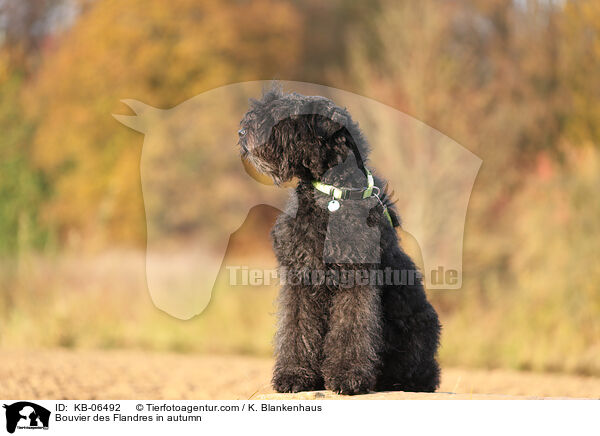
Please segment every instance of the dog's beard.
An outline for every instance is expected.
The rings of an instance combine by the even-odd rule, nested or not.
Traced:
[[[256,156],[251,153],[247,153],[244,157],[256,170],[259,174],[265,175],[272,179],[275,184],[279,185],[283,180],[279,177],[275,166],[263,160]]]

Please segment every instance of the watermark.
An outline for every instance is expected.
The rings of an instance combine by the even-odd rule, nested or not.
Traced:
[[[49,410],[35,403],[27,401],[20,401],[8,405],[4,403],[3,408],[5,409],[6,425],[6,431],[11,434],[15,432],[15,430],[48,430],[51,413]]]
[[[198,95],[170,109],[159,109],[135,100],[122,100],[136,115],[114,115],[117,120],[144,135],[140,169],[147,228],[146,277],[151,298],[157,307],[177,318],[188,319],[202,312],[209,302],[218,275],[230,265],[226,254],[231,234],[238,233],[254,207],[264,205],[275,208],[293,219],[297,212],[294,186],[274,186],[273,181],[256,174],[260,172],[241,161],[238,140],[239,123],[249,106],[249,99],[258,98],[272,84],[266,80],[233,84]],[[345,107],[358,124],[371,149],[367,166],[388,181],[402,222],[402,243],[413,247],[412,257],[422,272],[423,284],[429,289],[460,289],[462,285],[462,254],[465,220],[471,191],[482,161],[467,149],[437,130],[395,109],[370,99],[338,89],[308,83],[281,81],[284,91],[330,100],[339,107]],[[322,255],[324,263],[351,264],[378,263],[381,252],[377,249],[381,236],[378,229],[369,224],[369,215],[358,207],[350,229],[342,214],[336,213],[336,201],[326,198],[322,206],[330,216]],[[329,171],[344,173],[348,167],[358,166],[355,160],[347,160]],[[346,206],[351,201],[373,202],[373,208],[377,207],[377,198],[373,195],[367,200],[342,200]],[[292,116],[316,114],[308,109]],[[272,119],[266,133],[280,120]],[[340,259],[336,251],[340,246],[345,258]],[[282,113],[277,116],[284,119],[291,114]]]
[[[323,285],[332,287],[349,288],[356,286],[411,286],[422,282],[423,276],[419,270],[402,270],[389,267],[382,269],[366,269],[362,268],[354,269],[331,269],[297,270],[284,267],[277,269],[262,269],[236,265],[238,266],[227,266],[229,281],[229,286],[256,286],[289,285],[318,286]]]

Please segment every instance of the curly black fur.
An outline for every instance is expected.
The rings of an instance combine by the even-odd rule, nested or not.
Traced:
[[[434,391],[439,386],[440,370],[435,358],[441,327],[436,312],[427,300],[420,275],[411,283],[396,284],[359,281],[351,286],[344,286],[338,281],[306,281],[310,271],[340,272],[366,270],[383,272],[385,268],[416,273],[417,269],[413,262],[400,248],[396,232],[382,213],[382,209],[375,197],[363,200],[344,200],[338,212],[328,212],[327,205],[330,198],[314,189],[311,183],[315,179],[340,187],[364,187],[367,182],[351,150],[355,147],[366,162],[368,143],[347,111],[326,98],[287,94],[276,88],[266,92],[260,100],[252,100],[250,108],[241,121],[240,142],[242,156],[279,184],[297,178],[299,182],[287,211],[279,216],[272,232],[275,252],[281,269],[286,271],[286,279],[280,291],[278,329],[275,340],[276,358],[273,380],[274,388],[280,392],[294,392],[326,388],[342,394],[357,394],[375,390]],[[386,195],[381,197],[396,220],[398,215]],[[376,185],[384,192],[384,182],[376,177]]]

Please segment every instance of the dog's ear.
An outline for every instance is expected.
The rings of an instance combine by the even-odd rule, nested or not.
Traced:
[[[279,122],[273,127],[268,146],[262,151],[273,156],[265,156],[266,160],[280,162],[277,170],[273,177],[277,184],[283,183],[295,177],[318,179],[330,168],[343,162],[349,150],[349,133],[338,123],[326,117],[316,114],[308,115],[294,115]]]
[[[278,122],[273,128],[266,146],[260,149],[261,156],[264,160],[278,163],[271,175],[277,185],[290,180],[294,177],[307,178],[318,178],[326,168],[326,153],[325,138],[326,134],[322,126],[317,125],[313,115],[293,115]]]
[[[301,148],[302,154],[302,166],[309,172],[313,179],[320,179],[327,170],[342,163],[346,157],[349,150],[345,130],[341,124],[321,115],[311,115],[306,118],[307,128],[305,146]]]
[[[321,115],[317,114],[311,116],[313,125],[315,130],[318,135],[324,138],[329,138],[331,137],[342,128],[341,124],[333,120],[328,117]]]

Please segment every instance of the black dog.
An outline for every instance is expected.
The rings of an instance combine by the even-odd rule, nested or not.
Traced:
[[[242,119],[240,133],[241,155],[278,184],[297,178],[298,185],[285,213],[280,215],[272,231],[275,252],[285,280],[280,291],[278,330],[276,336],[276,362],[273,379],[274,388],[280,392],[294,392],[326,388],[342,394],[356,394],[376,390],[435,391],[439,384],[440,370],[435,358],[441,328],[437,314],[426,298],[421,277],[413,262],[400,248],[394,226],[398,224],[397,214],[384,191],[384,181],[373,177],[364,164],[368,151],[367,142],[347,111],[326,98],[287,94],[276,88],[265,93],[261,100],[251,100],[251,107]]]

